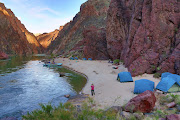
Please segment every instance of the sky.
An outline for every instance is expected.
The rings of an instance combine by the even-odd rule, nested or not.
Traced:
[[[11,9],[15,15],[25,26],[30,32],[35,33],[41,33],[54,31],[55,29],[59,29],[60,26],[62,26],[71,20],[72,20],[75,15],[80,11],[80,7],[82,3],[86,2],[88,0],[0,0],[0,2],[4,3],[6,7],[7,8]]]

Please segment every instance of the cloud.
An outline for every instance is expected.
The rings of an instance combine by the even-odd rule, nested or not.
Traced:
[[[45,0],[0,0],[0,1],[5,2],[5,5],[11,9],[14,13],[21,21],[26,27],[30,32],[37,33],[50,32],[56,30],[54,29],[59,29],[59,26],[66,24],[68,22],[73,19],[74,16],[71,11],[69,12],[70,9],[65,10],[67,9],[65,8],[63,9],[57,8],[60,7],[53,4],[54,5],[49,5],[47,1]],[[57,2],[59,5],[61,2],[61,0],[57,0],[55,3]],[[64,0],[62,3],[63,4]]]
[[[57,16],[61,14],[59,12],[47,7],[35,7],[30,9],[27,11],[31,14],[42,14],[40,15],[45,14],[49,14],[47,12],[51,13],[52,14],[57,15]]]

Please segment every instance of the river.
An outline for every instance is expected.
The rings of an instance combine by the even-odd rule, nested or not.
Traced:
[[[68,99],[63,96],[69,94],[72,96],[76,95],[79,91],[80,92],[86,83],[86,79],[84,77],[62,67],[57,68],[53,68],[43,67],[44,62],[39,61],[45,57],[32,56],[30,57],[13,57],[9,60],[5,61],[0,61],[0,118],[9,117],[14,117],[20,119],[21,119],[21,116],[36,109],[40,109],[39,103],[41,103],[45,104],[50,103],[54,106],[58,106],[60,102],[65,103]],[[62,72],[66,75],[63,77],[59,77],[59,72]]]

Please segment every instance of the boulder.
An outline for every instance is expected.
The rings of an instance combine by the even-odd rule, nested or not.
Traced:
[[[174,114],[166,116],[166,120],[180,120],[180,114]]]
[[[7,54],[0,51],[0,60],[3,59],[8,59],[8,55]]]
[[[59,75],[61,77],[67,76],[65,74],[65,73],[60,72]]]
[[[176,103],[174,102],[172,102],[168,104],[167,105],[168,108],[172,108],[176,106]]]
[[[68,95],[64,95],[64,97],[69,98],[70,97],[69,93]]]
[[[138,112],[148,113],[152,111],[155,106],[156,98],[153,92],[148,90],[149,91],[146,91],[133,98],[129,101],[125,107],[124,111],[125,110],[127,112],[136,112],[140,111]]]

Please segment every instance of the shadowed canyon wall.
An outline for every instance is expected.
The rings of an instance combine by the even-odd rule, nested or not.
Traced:
[[[52,43],[48,48],[48,53],[60,54],[64,54],[75,55],[83,57],[84,55],[84,44],[80,44],[83,43],[84,43],[84,39],[83,32],[84,32],[89,28],[93,26],[96,26],[97,29],[105,28],[106,26],[106,21],[107,11],[109,6],[110,0],[88,0],[88,1],[81,5],[80,12],[76,14],[76,15],[71,22],[67,23],[64,27],[59,33],[58,36]],[[103,57],[99,59],[107,58],[107,50],[106,48],[105,53]],[[103,42],[101,43],[100,41],[99,44],[105,44],[103,43],[107,41],[106,40],[104,36],[104,40],[100,40]],[[94,52],[97,52],[96,49],[91,49],[91,52],[93,52],[96,54],[98,54]],[[91,40],[93,39],[88,39]]]
[[[133,75],[133,76],[145,73],[168,72],[180,74],[180,30],[180,0],[112,0],[108,11],[107,22],[107,31],[106,35],[108,52],[111,58],[115,59],[119,58],[124,61],[125,65]]]

